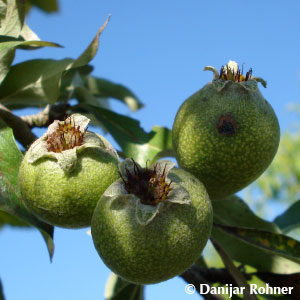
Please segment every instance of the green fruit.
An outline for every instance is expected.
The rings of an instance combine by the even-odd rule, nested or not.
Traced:
[[[89,119],[83,116],[76,114],[70,117],[63,122],[57,121],[50,125],[46,134],[33,143],[27,152],[21,164],[19,171],[19,185],[21,190],[22,198],[29,209],[38,217],[42,220],[52,225],[69,228],[77,228],[90,226],[91,218],[97,202],[103,193],[110,184],[119,178],[118,169],[118,164],[119,160],[117,155],[110,144],[102,137],[86,130]]]
[[[104,193],[97,205],[92,218],[91,231],[95,247],[105,264],[115,273],[127,281],[139,284],[149,284],[163,281],[182,273],[194,263],[201,253],[210,235],[212,224],[212,207],[207,193],[203,184],[192,175],[181,169],[172,168],[176,165],[169,161],[160,161],[151,168],[142,168],[134,162],[127,159],[120,166],[121,179],[112,184]]]
[[[270,164],[278,149],[280,134],[280,130],[277,118],[271,106],[263,97],[258,89],[257,82],[261,82],[265,86],[265,82],[260,78],[251,77],[251,69],[245,76],[241,74],[236,63],[230,61],[226,67],[221,69],[221,75],[212,67],[206,67],[205,70],[212,70],[214,74],[214,79],[184,102],[177,113],[172,130],[173,144],[176,158],[180,167],[194,174],[205,186],[212,200],[221,199],[238,191],[245,187],[261,175]]]

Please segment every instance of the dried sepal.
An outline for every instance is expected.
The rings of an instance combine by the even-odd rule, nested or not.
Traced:
[[[157,203],[159,204],[155,206],[149,205],[142,204],[139,198],[138,201],[136,203],[136,212],[135,214],[137,222],[141,225],[144,226],[150,223],[156,216],[159,212],[162,205],[162,203]]]
[[[266,87],[266,83],[267,84],[265,80],[259,77],[254,77],[252,74],[252,68],[251,68],[247,71],[245,75],[243,73],[243,65],[241,70],[238,65],[235,61],[230,60],[225,66],[222,66],[220,72],[218,72],[216,68],[212,66],[206,66],[203,71],[212,71],[213,73],[213,82],[219,82],[219,83],[216,87],[217,90],[220,91],[225,87],[226,87],[228,82],[240,83],[243,88],[250,90],[254,88],[254,86],[250,84],[249,86],[248,83],[254,81],[255,83],[259,82],[264,86],[262,87]],[[255,88],[257,89],[257,84]]]
[[[237,63],[233,61],[229,61],[224,68],[224,66],[222,66],[220,72],[219,79],[224,80],[230,80],[234,82],[243,82],[252,79],[252,69],[251,67],[245,76],[243,73],[243,65],[242,67],[242,71],[239,67]]]
[[[171,162],[167,161],[163,162],[159,162],[150,167],[143,168],[137,163],[132,159],[126,159],[124,163],[121,163],[120,168],[120,175],[123,181],[125,189],[128,193],[136,195],[141,201],[141,203],[148,205],[155,205],[167,199],[168,195],[172,188],[172,183],[167,177],[168,172],[173,168],[175,164]]]
[[[126,202],[130,198],[136,205],[135,213],[137,222],[141,225],[146,225],[151,222],[160,211],[166,203],[181,204],[190,204],[190,196],[187,190],[181,185],[172,181],[168,176],[170,172],[175,165],[175,163],[166,160],[157,162],[151,167],[142,168],[138,163],[131,159],[127,159],[120,163],[119,164],[119,171],[121,179],[118,180],[109,187],[104,194],[105,197],[113,197],[115,202],[121,199]]]
[[[99,135],[87,131],[87,127],[90,120],[85,116],[78,114],[73,114],[64,121],[55,120],[48,128],[47,132],[40,138],[34,142],[28,151],[29,153],[28,162],[33,163],[42,158],[51,158],[57,161],[60,167],[66,172],[70,172],[75,167],[77,160],[77,155],[86,149],[91,148],[97,148],[108,152],[118,158],[117,153],[105,139]]]
[[[74,114],[62,121],[55,120],[48,128],[47,133],[47,148],[49,152],[63,152],[61,151],[72,149],[77,146],[81,146],[83,142],[84,136],[87,130],[87,127],[90,120],[86,117],[82,115],[78,114]]]

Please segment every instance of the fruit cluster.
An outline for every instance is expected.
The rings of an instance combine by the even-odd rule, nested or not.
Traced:
[[[213,218],[211,201],[222,199],[237,192],[258,177],[270,164],[277,150],[279,142],[279,125],[274,111],[258,90],[257,82],[265,83],[262,79],[253,77],[251,70],[244,76],[235,62],[230,61],[219,73],[214,67],[205,67],[214,73],[214,79],[184,102],[177,113],[172,130],[174,152],[180,168],[175,167],[175,163],[167,160],[157,162],[151,166],[142,166],[130,158],[120,161],[117,153],[106,139],[97,134],[87,131],[89,119],[76,113],[63,121],[55,121],[44,135],[33,143],[25,155],[19,170],[19,183],[23,200],[30,211],[43,221],[53,225],[68,228],[77,228],[90,226],[95,247],[105,264],[114,272],[126,280],[139,284],[150,284],[166,280],[182,273],[198,259],[210,236]]]

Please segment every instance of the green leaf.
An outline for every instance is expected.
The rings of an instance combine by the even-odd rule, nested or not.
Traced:
[[[246,189],[247,195],[255,206],[256,210],[259,210],[260,214],[267,213],[271,202],[276,202],[283,205],[290,204],[290,205],[297,200],[300,193],[300,162],[298,154],[300,147],[300,130],[296,132],[286,132],[282,134],[278,151],[270,166],[263,175]]]
[[[239,227],[231,226],[227,226],[214,223],[214,226],[231,235],[249,244],[265,251],[269,253],[281,256],[300,264],[300,242],[296,241],[296,240],[284,235],[256,229]]]
[[[281,229],[283,233],[287,233],[292,230],[297,228],[300,227],[300,217],[299,219],[300,213],[300,200],[299,200],[293,204],[282,214],[278,216],[274,219],[274,223]]]
[[[215,226],[214,225],[212,232],[212,236],[217,240],[230,256],[230,257],[243,264],[252,266],[258,270],[279,273],[287,273],[300,272],[300,265],[277,255],[271,255],[263,250],[248,244],[236,237],[226,232]],[[220,224],[232,226],[249,227],[276,233],[280,233],[280,231],[275,224],[266,221],[257,217],[243,200],[236,196],[231,196],[219,201],[212,201],[214,212],[214,222]]]
[[[8,73],[10,69],[10,67],[14,59],[15,55],[15,49],[7,49],[5,50],[0,52],[0,85]]]
[[[126,157],[132,158],[141,165],[145,165],[148,160],[151,165],[157,159],[167,155],[172,157],[172,147],[171,130],[163,127],[156,126],[152,128],[151,132],[147,133],[140,126],[139,121],[103,108],[83,104],[79,106],[86,109],[90,113],[91,113],[103,124],[106,129],[113,137],[117,141]]]
[[[287,296],[287,299],[297,299],[300,294],[300,273],[288,274],[277,274],[266,272],[257,272],[259,273],[255,273],[255,276],[267,283],[271,286],[274,287],[290,287],[292,288],[290,296]],[[279,298],[274,298],[277,299]]]
[[[0,51],[2,51],[6,49],[14,48],[22,46],[28,46],[43,47],[47,47],[45,46],[52,47],[63,47],[60,45],[52,42],[42,41],[33,40],[31,41],[13,41],[1,42],[1,37],[0,39]]]
[[[5,0],[0,0],[0,25],[2,21],[5,18],[7,9],[7,1]]]
[[[39,107],[44,106],[49,103],[51,104],[55,103],[59,96],[60,90],[60,83],[63,73],[68,66],[72,63],[72,59],[55,60],[37,59],[20,63],[11,67],[11,68],[5,79],[0,87],[0,103],[1,103],[9,108],[19,108],[29,106],[37,106]]]
[[[146,147],[147,147],[146,154],[145,152],[145,157],[150,157],[147,159],[150,159],[150,163],[152,163],[157,160],[164,157],[174,157],[174,154],[172,146],[172,131],[169,129],[165,127],[157,126],[153,126],[151,132],[149,133],[154,135],[153,136],[149,141]]]
[[[7,74],[0,88],[0,103],[1,103],[10,108],[20,108],[28,106],[44,106],[47,104],[54,104],[60,96],[60,87],[62,76],[69,70],[85,66],[95,57],[99,44],[99,37],[108,22],[108,18],[103,26],[99,30],[91,43],[85,51],[75,60],[70,59],[56,60],[39,59],[27,61],[13,66]],[[40,45],[46,42],[29,41],[33,44]],[[23,42],[23,46],[27,44],[27,42]],[[16,46],[11,43],[10,45]]]
[[[6,75],[5,79],[0,87],[0,103],[10,108],[19,108],[31,106],[36,106],[40,107],[49,104],[54,104],[60,96],[60,87],[62,78],[67,70],[76,69],[87,65],[93,58],[96,54],[99,44],[99,36],[104,29],[108,21],[108,19],[99,30],[96,36],[88,47],[77,60],[70,59],[56,60],[39,59],[23,62],[13,66],[7,74],[8,66],[2,76],[3,77]],[[17,46],[33,45],[42,46],[58,46],[57,44],[39,41],[24,41]],[[14,47],[17,45],[16,41],[7,41],[3,48]],[[27,34],[32,35],[26,28]],[[6,66],[11,65],[7,63]]]
[[[131,283],[128,282],[124,280],[115,274],[111,273],[105,287],[105,294],[104,296],[106,300],[143,300],[144,298],[143,291],[144,293],[144,286],[138,285]]]
[[[0,19],[0,35],[5,35],[13,37],[18,38],[24,24],[25,12],[25,1],[15,0],[7,0],[7,7],[5,12],[5,17]],[[2,12],[4,12],[3,2],[3,0],[1,4],[2,8]]]
[[[296,272],[300,272],[300,265],[283,257],[276,255],[268,253],[266,251],[244,242],[244,241],[220,229],[213,225],[212,235],[222,246],[225,249],[232,259],[241,263],[244,265],[248,265],[253,267],[259,271],[273,272],[280,274],[288,274]]]
[[[212,238],[211,239],[211,240],[216,250],[219,254],[222,259],[223,262],[229,272],[239,287],[245,287],[245,289],[243,295],[243,299],[248,300],[257,300],[257,297],[253,294],[250,293],[250,287],[247,282],[247,281],[244,276],[240,271],[234,264],[231,258],[230,257],[217,241]]]
[[[11,215],[3,211],[0,211],[0,228],[7,225],[17,227],[28,227],[31,226],[27,223],[14,216]]]
[[[25,23],[23,27],[21,32],[20,33],[19,38],[24,40],[25,41],[33,40],[38,41],[40,40],[36,33],[32,31],[30,27]]]
[[[56,0],[30,0],[30,1],[32,4],[33,5],[48,13],[57,12],[58,10],[58,4]]]
[[[75,88],[79,86],[83,86],[83,83],[82,78],[86,76],[93,71],[93,67],[90,65],[86,65],[84,66],[70,69],[64,72],[61,82],[59,101],[63,101],[66,102],[72,98],[74,98],[74,92]]]
[[[99,45],[99,38],[101,34],[105,28],[109,20],[110,16],[109,16],[103,25],[101,26],[96,35],[90,44],[87,48],[73,63],[70,67],[71,68],[77,68],[88,64],[95,56],[97,52]]]
[[[116,84],[108,80],[91,76],[87,76],[84,81],[86,88],[95,96],[109,98],[113,98],[121,101],[128,105],[128,106],[132,111],[136,111],[144,106],[140,101],[134,94],[134,93],[124,86],[119,84]]]
[[[15,0],[9,0],[5,1],[0,1],[0,35],[5,35],[9,36],[13,38],[18,38],[24,24],[25,10],[25,5],[23,1]],[[7,49],[0,52],[0,83],[2,82],[7,74],[12,63],[15,55],[15,49]]]
[[[235,195],[233,195],[219,201],[212,201],[213,208],[214,212],[215,221],[222,224],[227,225],[236,226],[240,226],[252,228],[263,229],[268,231],[281,233],[279,229],[274,223],[266,221],[256,216],[246,203],[242,199]]]
[[[23,156],[17,146],[13,136],[12,129],[6,126],[7,125],[0,119],[0,209],[29,223],[38,228],[45,240],[49,251],[50,259],[52,258],[54,249],[53,238],[53,227],[41,221],[29,212],[25,206],[22,199],[18,184],[18,170]]]
[[[99,38],[102,32],[105,28],[109,20],[109,16],[108,18],[98,31],[96,35],[90,44],[80,56],[75,60],[67,67],[63,77],[62,76],[61,91],[60,100],[66,101],[73,97],[74,89],[78,86],[84,86],[83,79],[92,71],[92,67],[87,64],[95,57],[99,46]]]

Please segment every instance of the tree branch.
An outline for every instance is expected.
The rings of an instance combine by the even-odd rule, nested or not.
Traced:
[[[71,106],[69,104],[61,103],[60,104],[52,105],[48,105],[40,112],[39,113],[25,116],[21,116],[22,120],[26,122],[30,128],[37,127],[48,127],[55,120],[59,120],[61,121],[65,119],[67,115],[67,112]]]
[[[4,106],[0,104],[0,118],[2,118],[8,126],[12,128],[15,138],[27,149],[37,138],[31,131],[29,127],[25,121],[24,121],[19,117],[15,115],[8,109]]]
[[[197,292],[204,297],[205,300],[224,300],[224,298],[218,295],[214,295],[209,292],[207,293],[209,294],[202,295],[200,292],[200,284],[206,284],[210,285],[210,282],[205,279],[202,275],[202,269],[198,267],[195,265],[192,266],[192,267],[180,275],[187,283],[192,284],[193,284],[196,289]]]
[[[228,284],[233,284],[231,285],[236,286],[235,282],[229,271],[225,268],[219,268],[221,269],[213,268],[201,268],[194,264],[192,267],[180,275],[186,282],[194,285],[198,293],[200,294],[200,284],[206,284],[210,285],[214,283],[218,283],[223,285]],[[205,299],[210,300],[214,300],[225,299],[220,296],[205,294],[207,295],[202,295]],[[243,271],[243,265],[238,268],[241,271],[247,280],[250,280],[255,273],[250,274]]]

